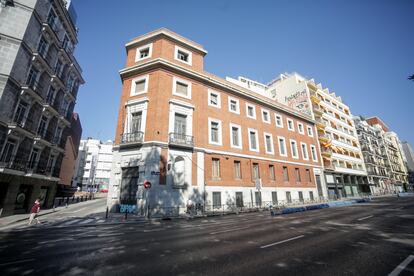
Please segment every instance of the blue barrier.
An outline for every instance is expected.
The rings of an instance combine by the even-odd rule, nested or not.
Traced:
[[[272,216],[287,214],[306,211],[313,210],[328,208],[333,207],[346,206],[351,205],[355,203],[359,203],[371,201],[371,199],[370,198],[366,198],[364,199],[350,200],[331,202],[320,204],[311,205],[300,207],[292,207],[280,210],[272,210],[270,211]]]
[[[399,192],[401,193],[398,193],[398,197],[410,197],[414,196],[414,193],[403,192]]]

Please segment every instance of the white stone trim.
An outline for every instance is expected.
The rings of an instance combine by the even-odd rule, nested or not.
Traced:
[[[130,96],[134,96],[147,93],[148,91],[148,89],[149,75],[146,75],[142,76],[132,79],[131,86]],[[136,82],[143,81],[141,80],[145,80],[144,90],[140,92],[136,93],[135,92],[136,86]]]
[[[299,159],[299,157],[298,144],[296,140],[292,139],[288,140],[290,141],[291,154],[292,158],[297,159]],[[293,147],[292,146],[292,142],[293,142],[295,147],[296,153],[296,155],[294,155]]]
[[[256,129],[248,128],[248,133],[249,149],[250,151],[259,152],[260,150],[258,136],[258,131]],[[250,138],[250,133],[253,132],[254,132],[256,140],[256,149],[254,149],[250,146],[252,146],[251,143],[252,142]]]
[[[307,125],[306,127],[307,129],[307,134],[309,137],[313,137],[314,136],[313,133],[313,128],[312,127]]]
[[[307,144],[302,142],[299,144],[301,144],[301,148],[302,156],[303,160],[309,160],[309,153],[307,148]],[[306,152],[306,157],[305,159],[305,154]],[[305,146],[304,148],[302,147]],[[305,148],[305,151],[304,150]]]
[[[174,59],[185,64],[192,66],[192,52],[176,45],[175,46],[174,55]],[[178,58],[178,51],[180,51],[188,55],[188,61],[184,61]]]
[[[317,149],[315,145],[311,144],[310,146],[311,150],[312,160],[314,162],[318,162]],[[312,148],[313,150],[314,148],[315,156],[313,156],[312,152]]]
[[[274,114],[275,116],[275,124],[277,127],[282,128],[284,127],[283,120],[283,116],[280,114],[276,113]],[[280,120],[280,124],[278,124],[278,117]]]
[[[270,111],[266,109],[261,108],[262,120],[264,122],[268,124],[271,124],[271,118]],[[264,112],[265,114],[266,112],[268,116],[268,120],[265,120]]]
[[[295,129],[294,122],[291,118],[286,118],[287,123],[287,127],[289,131],[293,131],[294,133]],[[289,123],[290,121],[292,126],[290,129],[289,125]]]
[[[228,96],[228,106],[229,112],[237,114],[240,114],[240,103],[238,99],[236,98],[235,98]],[[236,102],[237,110],[235,111],[234,112],[231,108],[231,100],[234,100]]]
[[[265,147],[265,152],[268,154],[272,154],[272,155],[274,154],[274,150],[273,137],[271,133],[264,132],[263,134]],[[269,151],[268,147],[267,149],[266,136],[269,136],[270,138],[271,145],[271,149]]]
[[[304,127],[303,123],[297,122],[297,126],[299,134],[300,134],[304,135],[305,133]],[[301,129],[302,127],[302,131]]]
[[[255,105],[248,103],[246,103],[246,117],[253,119],[256,119],[256,110]],[[249,107],[252,107],[253,109],[253,116],[250,116],[248,110]]]
[[[208,89],[208,106],[213,106],[211,107],[219,108],[220,110],[221,106],[221,93],[218,92],[214,90]],[[212,104],[211,101],[211,94],[213,94],[217,95],[217,105]]]
[[[236,124],[231,123],[229,124],[230,128],[230,146],[233,148],[242,149],[242,130],[241,126]],[[232,132],[232,128],[234,127],[238,128],[239,131],[238,132],[239,146],[235,145],[234,144]]]
[[[135,62],[141,61],[150,58],[152,55],[152,51],[153,43],[149,43],[151,44],[148,44],[141,46],[136,49]],[[141,58],[140,59],[140,54],[142,50],[147,49],[148,47],[149,51],[148,56]]]
[[[192,90],[192,86],[191,82],[180,78],[174,77],[173,78],[173,82],[172,93],[173,95],[189,99],[191,99]],[[187,96],[177,93],[176,92],[177,82],[183,83],[183,84],[187,85],[188,90],[187,91]]]
[[[214,118],[210,118],[209,116],[208,121],[208,138],[209,144],[216,145],[222,145],[222,121]],[[216,142],[211,140],[211,123],[213,122],[218,123],[218,142]]]
[[[287,152],[286,141],[285,137],[281,136],[278,136],[278,141],[279,155],[282,156],[287,157]],[[280,142],[280,140],[283,140],[283,143],[285,151],[284,155],[281,151]]]

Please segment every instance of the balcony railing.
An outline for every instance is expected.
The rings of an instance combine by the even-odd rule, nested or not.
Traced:
[[[37,81],[28,80],[26,84],[23,85],[23,89],[25,87],[31,88],[30,89],[40,96],[42,96],[42,94],[43,86],[39,83],[41,82]]]
[[[48,162],[42,161],[35,161],[31,162],[27,160],[27,158],[22,159],[22,158],[16,156],[12,156],[6,160],[0,161],[0,168],[3,169],[9,169],[23,172],[32,174],[34,173],[48,176],[52,175],[56,168],[54,167],[47,167],[46,164]]]
[[[143,141],[144,132],[138,131],[137,132],[127,133],[125,133],[121,135],[120,144],[140,143],[144,142]]]
[[[36,129],[35,122],[32,118],[27,116],[28,117],[18,118],[13,118],[13,119],[9,121],[9,125],[12,126],[16,126],[31,132],[35,132],[35,127]]]
[[[194,147],[194,138],[193,136],[177,133],[169,133],[169,144],[177,146],[190,147]]]

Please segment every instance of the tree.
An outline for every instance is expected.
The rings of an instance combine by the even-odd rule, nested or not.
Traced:
[[[408,79],[414,81],[414,74],[410,76],[409,75]]]

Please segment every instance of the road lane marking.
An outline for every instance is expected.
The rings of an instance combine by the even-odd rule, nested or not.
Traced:
[[[0,264],[0,266],[4,266],[8,265],[21,263],[26,262],[30,262],[36,260],[33,258],[29,259],[26,259],[14,261]]]
[[[88,219],[81,222],[78,224],[86,224],[91,222],[95,220],[91,218],[92,219]]]
[[[259,247],[262,249],[276,245],[280,244],[294,240],[299,239],[304,237],[304,235],[300,235],[298,236],[284,240],[277,242],[262,246]]]
[[[82,207],[84,208],[81,208],[75,211],[72,211],[72,213],[76,213],[81,211],[85,209],[86,209],[86,207]]]
[[[81,220],[82,219],[74,219],[76,220],[71,220],[63,223],[60,225],[66,225],[64,226],[69,225],[70,225],[75,223]]]
[[[356,220],[360,221],[371,218],[374,216],[372,215],[364,217],[358,219]]]
[[[212,232],[211,231],[210,235],[214,235],[216,234],[230,232],[239,230],[243,230],[248,228],[250,227],[242,227],[240,228],[234,228],[220,231]]]
[[[414,260],[414,255],[409,255],[406,259],[395,268],[388,276],[396,276],[400,274],[409,264],[410,262]]]

